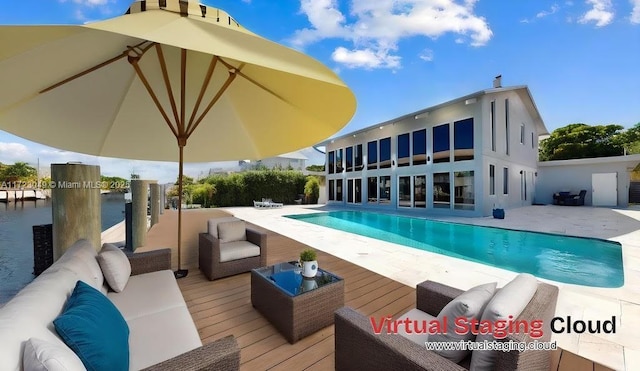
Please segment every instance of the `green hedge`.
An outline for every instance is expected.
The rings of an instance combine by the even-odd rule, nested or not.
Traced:
[[[250,171],[225,175],[213,175],[203,180],[203,182],[213,184],[215,188],[215,194],[213,198],[214,205],[219,207],[238,206],[253,206],[253,200],[260,201],[264,198],[269,198],[276,202],[280,202],[286,204],[293,204],[298,195],[304,193],[306,178],[302,173],[297,171],[264,170],[262,171]],[[198,202],[194,198],[194,204]]]

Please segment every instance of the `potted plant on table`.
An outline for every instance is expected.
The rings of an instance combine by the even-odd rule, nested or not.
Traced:
[[[301,252],[300,257],[300,263],[302,267],[302,271],[301,273],[303,277],[311,278],[316,276],[318,268],[317,257],[315,250],[310,249],[306,249]]]

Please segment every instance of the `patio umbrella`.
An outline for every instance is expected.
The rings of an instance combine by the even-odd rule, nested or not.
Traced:
[[[51,26],[0,26],[0,129],[30,140],[62,149],[99,156],[146,160],[175,161],[179,162],[178,243],[178,276],[187,275],[180,262],[182,187],[183,163],[266,158],[312,145],[334,134],[348,122],[354,113],[356,105],[354,94],[336,74],[315,59],[254,34],[243,27],[224,11],[184,0],[134,1],[125,15],[86,25]]]

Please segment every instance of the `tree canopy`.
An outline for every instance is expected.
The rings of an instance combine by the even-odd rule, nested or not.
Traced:
[[[581,123],[576,123],[554,130],[549,138],[540,141],[539,157],[540,161],[560,160],[586,158],[617,156],[632,153],[640,153],[640,122],[626,131],[623,126],[614,124],[592,126]]]
[[[25,162],[17,162],[12,165],[7,165],[3,164],[0,167],[0,180],[6,181],[17,180],[28,180],[35,179],[37,173],[36,169]]]

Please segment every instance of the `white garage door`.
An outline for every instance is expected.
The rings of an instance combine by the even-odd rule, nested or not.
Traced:
[[[594,173],[592,176],[592,206],[617,206],[617,173]]]

